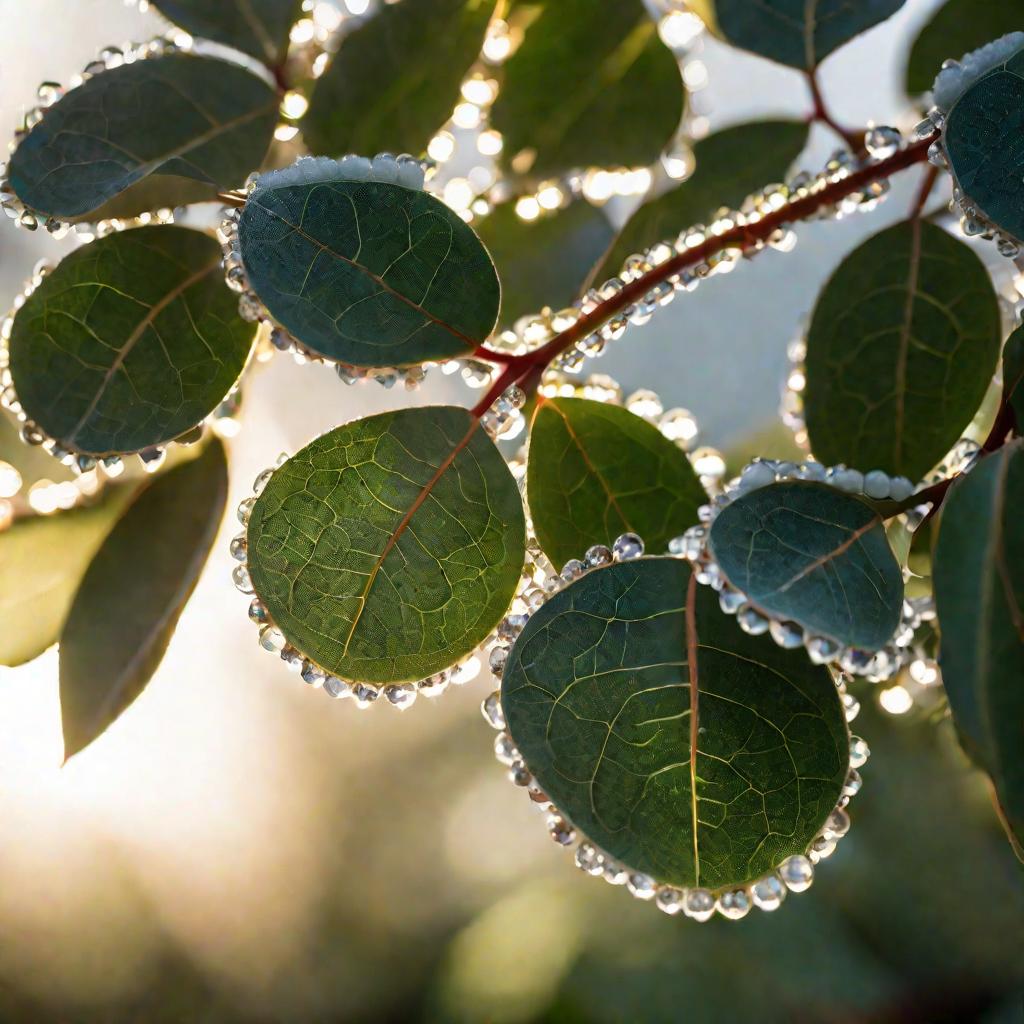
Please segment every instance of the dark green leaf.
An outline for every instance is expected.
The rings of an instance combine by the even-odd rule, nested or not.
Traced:
[[[641,205],[625,225],[593,276],[598,283],[618,274],[627,258],[662,240],[672,240],[691,225],[708,222],[713,213],[723,206],[736,207],[751,193],[773,181],[780,181],[806,145],[809,129],[807,122],[781,120],[742,124],[723,130],[696,143],[694,147],[695,170],[687,181],[668,192]]]
[[[668,541],[697,522],[697,509],[709,500],[685,453],[651,424],[623,408],[585,399],[555,398],[540,402],[531,426],[527,492],[534,529],[545,553],[558,568],[596,544],[610,545],[618,535],[629,531],[640,535],[652,553],[665,551]]]
[[[22,519],[0,534],[0,665],[16,666],[35,658],[58,640],[77,587],[94,554],[123,511],[135,489],[129,486],[110,488],[97,505],[51,515]]]
[[[970,755],[991,775],[1011,840],[1024,860],[1024,663],[1024,481],[1024,441],[1015,441],[989,456],[951,489],[942,510],[934,564],[934,584],[941,634],[940,660],[944,684],[957,728]]]
[[[812,664],[803,652],[784,651],[766,637],[750,637],[719,609],[715,590],[697,586],[686,561],[665,557],[639,559],[592,571],[552,598],[532,617],[511,652],[503,674],[502,702],[512,739],[543,789],[589,838],[629,867],[674,885],[716,888],[749,882],[793,854],[803,853],[836,804],[848,767],[848,732],[836,688],[827,669]]]
[[[834,51],[855,37],[890,17],[903,6],[904,0],[755,0],[696,0],[697,8],[713,7],[712,23],[729,43],[783,64],[802,70],[812,70]]]
[[[10,160],[9,177],[14,191],[27,207],[47,216],[71,218],[87,215],[149,175],[168,175],[177,184],[182,177],[210,185],[209,198],[213,198],[218,186],[237,186],[259,165],[269,145],[278,115],[278,95],[263,79],[237,65],[213,58],[176,53],[124,65],[97,75],[56,103],[20,144]]]
[[[66,760],[91,743],[138,697],[161,661],[180,616],[198,580],[223,517],[227,488],[227,467],[222,442],[213,439],[199,456],[156,478],[131,505],[104,542],[81,582],[60,638],[60,695]]]
[[[10,342],[10,364],[15,387],[26,414],[53,438],[72,450],[99,455],[134,452],[175,439],[203,421],[233,387],[246,363],[254,338],[254,328],[237,316],[237,299],[224,283],[220,246],[210,237],[190,229],[159,225],[114,234],[72,252],[40,285],[17,314]]]
[[[212,3],[208,0],[153,0],[153,6],[168,19],[195,36],[233,47],[273,67],[281,63],[288,50],[290,28],[302,14],[302,0],[216,0]]]
[[[357,366],[399,366],[464,355],[484,341],[495,325],[501,292],[491,258],[469,226],[440,200],[424,192],[389,183],[340,180],[265,185],[249,197],[239,225],[241,252],[250,284],[276,320],[306,346],[324,357]]]
[[[461,82],[479,54],[496,0],[405,0],[401,3],[381,8],[380,12],[344,38],[341,47],[317,84],[302,126],[305,139],[315,152],[334,154],[356,153],[370,155],[382,152],[421,154],[438,128],[445,123],[459,99]]]
[[[1007,233],[1019,239],[1024,239],[1024,157],[1018,147],[1021,120],[1024,115],[1024,47],[1002,64],[994,68],[969,87],[955,102],[947,117],[944,133],[944,142],[954,176],[964,193],[986,217]]]
[[[949,449],[978,410],[998,361],[1001,329],[997,298],[986,269],[969,247],[931,223],[919,219],[895,225],[870,238],[845,259],[819,295],[807,341],[805,412],[812,451],[823,463],[844,463],[864,471],[878,469],[918,481]]]
[[[904,591],[902,572],[889,544],[883,521],[866,501],[830,486],[812,482],[793,481],[771,484],[745,493],[723,508],[713,522],[709,540],[711,551],[727,582],[744,593],[755,607],[773,618],[797,621],[807,632],[866,650],[877,650],[891,640],[899,623]]]
[[[526,31],[525,40],[505,66],[505,82],[492,110],[492,124],[504,137],[503,160],[518,173],[555,177],[575,167],[646,165],[656,160],[679,125],[684,107],[684,92],[676,59],[659,40],[656,29],[641,0],[548,0]]]
[[[1024,326],[1017,328],[1006,341],[1003,352],[1003,391],[1004,399],[1013,410],[1017,435],[1024,435]]]
[[[508,608],[524,563],[525,521],[517,486],[502,456],[475,419],[465,409],[441,406],[390,412],[355,421],[319,437],[278,469],[255,503],[248,526],[248,565],[255,591],[288,641],[325,670],[349,680],[380,683],[416,680],[449,667],[481,643]]]

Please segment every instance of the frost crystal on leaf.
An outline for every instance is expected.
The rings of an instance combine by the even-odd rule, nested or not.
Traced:
[[[933,86],[934,102],[944,112],[948,112],[967,88],[989,71],[1005,61],[1024,45],[1024,32],[1019,31],[1010,33],[967,54],[940,71]]]

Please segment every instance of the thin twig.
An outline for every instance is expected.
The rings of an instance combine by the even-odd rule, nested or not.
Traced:
[[[865,151],[863,134],[842,126],[832,115],[825,101],[815,69],[807,72],[806,76],[814,106],[811,119],[826,125],[841,138],[854,153],[861,153]]]

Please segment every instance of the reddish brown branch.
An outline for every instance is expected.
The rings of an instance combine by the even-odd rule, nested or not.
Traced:
[[[817,71],[807,71],[807,79],[811,94],[813,105],[811,120],[825,124],[842,139],[854,153],[861,153],[865,151],[863,134],[847,128],[840,124],[832,115],[823,96],[817,76]]]

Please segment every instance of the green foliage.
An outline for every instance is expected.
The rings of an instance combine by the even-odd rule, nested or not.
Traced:
[[[168,19],[195,36],[233,47],[273,67],[278,66],[287,54],[291,26],[298,20],[302,12],[302,0],[217,0],[216,4],[205,0],[153,0],[153,5]]]
[[[1003,352],[1003,378],[1005,399],[1014,412],[1016,432],[1019,436],[1024,434],[1024,326],[1017,328],[1006,341]]]
[[[944,685],[959,733],[970,755],[991,775],[1009,835],[1020,857],[1024,861],[1024,748],[1021,743],[1021,723],[1024,719],[1024,523],[1020,511],[1024,503],[1024,441],[1018,440],[990,455],[952,489],[942,511],[934,565],[935,593],[941,627],[941,657]]]
[[[811,634],[866,650],[877,650],[891,640],[899,622],[904,590],[902,572],[889,544],[882,519],[866,501],[830,486],[811,482],[789,481],[769,485],[743,494],[721,510],[710,530],[710,548],[727,582],[744,593],[755,607],[771,617],[795,621]]]
[[[792,854],[803,853],[834,807],[848,769],[848,733],[835,684],[826,668],[811,664],[803,652],[783,651],[768,638],[747,636],[719,607],[715,591],[697,585],[686,562],[672,558],[644,558],[592,571],[554,597],[532,616],[511,652],[503,674],[502,702],[512,738],[541,787],[588,837],[627,866],[670,884],[716,889],[751,881]]]
[[[968,246],[929,222],[917,219],[892,226],[867,240],[845,259],[820,294],[807,338],[805,413],[812,451],[823,463],[844,463],[866,472],[875,468],[917,481],[947,452],[977,411],[996,367],[1001,337],[1000,315],[994,289],[984,265]]]
[[[316,84],[309,109],[302,125],[305,139],[314,152],[334,154],[357,153],[370,155],[382,152],[421,154],[438,128],[447,120],[460,95],[460,84],[480,52],[487,26],[495,7],[495,0],[404,0],[399,4],[383,7],[379,13],[346,36],[328,68]]]
[[[969,87],[957,100],[948,114],[944,131],[944,142],[952,170],[964,194],[978,206],[982,213],[1006,233],[1024,240],[1024,160],[1018,150],[1019,127],[1024,109],[1024,47],[1002,64],[992,69]]]
[[[546,306],[558,310],[568,306],[578,295],[590,269],[605,251],[614,236],[613,228],[603,212],[586,201],[578,199],[553,214],[544,214],[534,221],[525,221],[515,213],[515,202],[507,202],[495,208],[479,225],[478,232],[495,263],[502,286],[501,307],[501,323],[512,324],[520,317],[536,313]]]
[[[779,120],[742,124],[725,129],[697,142],[693,148],[696,167],[690,178],[670,191],[643,203],[625,224],[593,276],[596,283],[618,274],[627,258],[657,241],[674,239],[681,231],[699,223],[707,223],[721,206],[736,207],[749,195],[772,181],[780,181],[806,145],[810,126],[804,122]]]
[[[11,374],[26,414],[53,438],[71,450],[97,455],[134,452],[169,441],[192,429],[214,410],[238,380],[253,344],[254,328],[237,317],[237,301],[224,282],[220,248],[214,239],[194,230],[156,225],[114,234],[72,252],[40,285],[17,314],[10,343]]]
[[[228,481],[224,448],[220,440],[212,440],[198,457],[180,464],[154,480],[130,506],[106,538],[81,581],[60,637],[60,690],[65,759],[72,757],[99,736],[141,693],[161,661],[180,616],[198,580],[223,517]]]
[[[461,218],[436,197],[393,183],[337,180],[264,185],[249,197],[238,227],[241,251],[249,283],[276,320],[305,346],[330,359],[365,367],[399,366],[466,355],[487,338],[496,321],[501,291],[491,260],[479,239]]]
[[[477,421],[464,409],[442,406],[383,413],[339,427],[314,441],[277,470],[254,505],[248,526],[248,560],[253,586],[287,640],[325,670],[346,679],[375,683],[417,680],[447,668],[474,649],[488,635],[509,606],[525,560],[525,521],[518,490],[506,463]]]
[[[263,79],[237,65],[209,57],[176,53],[135,62],[96,75],[55,103],[18,146],[10,160],[9,175],[13,190],[27,207],[49,217],[76,218],[91,213],[148,176],[170,177],[172,190],[184,177],[209,186],[207,198],[213,198],[219,186],[236,187],[261,160],[267,149],[277,120],[278,95]],[[148,193],[145,204],[130,212],[167,205]]]
[[[657,158],[677,128],[683,112],[684,94],[676,60],[658,38],[656,28],[641,0],[548,0],[540,4],[524,4],[535,16],[527,29],[524,41],[505,66],[505,82],[492,111],[492,124],[504,137],[503,161],[515,172],[540,178],[560,175],[576,167],[648,165]]]
[[[545,553],[558,568],[571,558],[581,558],[588,548],[597,544],[610,545],[618,535],[630,531],[642,537],[652,554],[665,551],[668,541],[697,522],[697,509],[709,500],[685,453],[654,426],[624,408],[579,398],[553,398],[540,401],[531,426],[527,492],[534,530]]]

